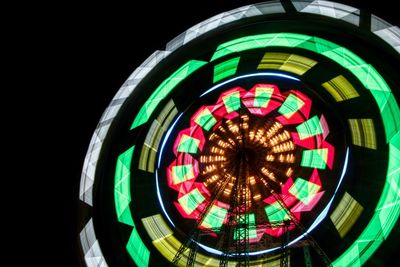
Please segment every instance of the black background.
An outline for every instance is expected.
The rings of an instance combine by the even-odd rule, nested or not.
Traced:
[[[22,135],[22,146],[28,143],[33,144],[32,148],[16,151],[31,163],[26,166],[29,174],[24,174],[29,198],[15,210],[20,214],[24,211],[20,233],[13,241],[18,257],[13,259],[18,263],[22,260],[40,266],[81,266],[78,239],[78,201],[80,174],[86,152],[92,135],[103,112],[119,88],[132,72],[151,54],[156,50],[163,50],[167,42],[190,27],[212,16],[231,9],[251,3],[250,1],[224,0],[213,1],[159,1],[131,1],[131,4],[122,4],[110,1],[105,3],[73,3],[69,2],[30,7],[26,5],[23,13],[16,8],[18,16],[9,22],[18,22],[18,17],[24,17],[23,25],[12,31],[17,41],[23,59],[15,61],[19,75],[25,78],[13,80],[17,88],[14,92],[17,98],[23,95],[27,97],[16,105],[22,108],[23,114],[19,119]],[[398,10],[395,6],[396,1],[387,0],[370,2],[361,1],[338,1],[364,9],[381,17],[393,24],[400,25]],[[400,266],[396,253],[399,249],[399,240],[388,240],[393,245],[373,257],[370,266]],[[22,249],[34,252],[28,255],[21,253]],[[30,86],[34,81],[35,87]]]

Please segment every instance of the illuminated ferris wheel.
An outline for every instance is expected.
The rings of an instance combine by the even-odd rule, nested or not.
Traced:
[[[87,266],[359,266],[364,264],[388,237],[400,214],[400,122],[398,69],[400,45],[400,29],[373,15],[361,16],[359,9],[328,1],[274,1],[245,6],[215,16],[192,27],[167,44],[165,51],[156,51],[130,76],[117,93],[104,113],[94,133],[85,159],[80,188],[80,198],[86,223],[80,233],[81,246]]]

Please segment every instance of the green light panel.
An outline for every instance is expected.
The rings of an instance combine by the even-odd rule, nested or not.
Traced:
[[[321,169],[325,169],[328,156],[328,149],[326,148],[321,148],[323,149],[305,150],[303,151],[302,155],[301,166],[304,167],[316,168]]]
[[[344,76],[340,75],[322,84],[323,87],[331,94],[334,99],[338,102],[354,98],[359,97],[359,95],[355,88],[352,85]]]
[[[275,69],[285,71],[296,74],[300,76],[304,75],[307,71],[317,64],[317,61],[315,61],[306,57],[301,56],[294,54],[283,53],[275,52],[266,52],[257,68],[258,69]]]
[[[257,87],[255,90],[255,96],[253,106],[256,107],[263,107],[263,108],[267,107],[268,104],[273,93],[273,88],[263,87]]]
[[[207,62],[195,60],[190,60],[182,66],[170,76],[161,83],[152,94],[142,107],[135,118],[133,123],[130,129],[133,129],[147,122],[153,112],[158,105],[178,84],[187,77],[207,63]]]
[[[386,98],[381,108],[380,106],[381,114],[382,118],[384,122],[385,133],[387,138],[387,140],[389,140],[399,132],[400,132],[400,110],[398,105],[393,95],[394,94],[390,94],[385,97]]]
[[[193,190],[179,198],[178,201],[187,214],[191,214],[205,199],[204,197],[197,188],[193,189]]]
[[[223,208],[213,205],[201,224],[201,226],[207,228],[215,230],[213,231],[218,231],[221,227],[223,223],[227,213],[227,210]]]
[[[376,138],[374,126],[373,121],[372,119],[350,119],[348,120],[352,137],[352,141],[354,145],[359,146],[360,146],[372,149],[377,149]]]
[[[132,147],[120,155],[117,160],[116,169],[114,179],[114,195],[115,207],[119,223],[120,222],[129,225],[133,227],[129,240],[126,247],[127,251],[138,266],[148,266],[148,264],[150,253],[146,247],[143,243],[136,229],[130,210],[129,205],[131,201],[130,188],[130,178],[131,174],[130,170],[132,158],[134,150],[134,145]]]
[[[271,223],[282,222],[285,220],[291,219],[287,211],[279,202],[276,202],[272,204],[265,207],[265,211],[267,215],[269,220]]]
[[[289,94],[289,95],[285,100],[279,109],[278,112],[287,118],[289,118],[300,109],[304,106],[305,103],[300,99],[296,96],[292,94]]]
[[[245,220],[249,222],[248,227],[249,225],[249,237],[250,239],[258,237],[257,236],[256,225],[255,220],[255,216],[252,212],[251,214],[246,214],[247,218],[247,219]],[[239,235],[240,236],[244,236],[244,232],[245,230],[246,229],[242,228],[237,229],[241,232]],[[237,233],[235,230],[234,235],[234,240],[237,240]]]
[[[192,164],[188,164],[184,165],[172,166],[172,174],[173,182],[174,184],[178,184],[195,177]]]
[[[219,64],[214,66],[214,74],[213,81],[214,83],[219,81],[227,77],[234,75],[236,72],[240,57],[236,57],[223,62]]]
[[[316,116],[314,116],[303,123],[297,126],[296,129],[299,135],[300,140],[304,140],[303,139],[323,133],[323,128],[318,117]]]
[[[228,113],[230,113],[237,110],[241,107],[240,92],[232,92],[231,94],[223,96],[222,99],[226,109]]]
[[[117,215],[118,221],[132,226],[134,225],[131,214],[130,210],[129,205],[131,201],[130,188],[130,170],[132,157],[134,149],[134,145],[132,147],[123,153],[118,157],[116,167],[114,179],[114,195],[115,207]]]
[[[206,108],[196,117],[195,122],[200,126],[207,131],[209,131],[217,122],[217,121],[212,114],[208,109],[209,108]]]
[[[297,34],[285,33],[281,33],[277,34],[273,33],[271,34],[262,34],[242,37],[219,45],[216,51],[212,56],[211,61],[213,61],[217,59],[230,54],[258,48],[264,48],[268,46],[274,46],[295,47],[307,40],[307,38],[304,38],[303,35]],[[312,37],[305,36],[309,38]]]
[[[293,185],[289,188],[289,192],[306,205],[308,205],[314,196],[319,190],[321,186],[298,177],[295,181]]]
[[[135,227],[134,227],[131,234],[126,247],[127,250],[133,260],[137,265],[138,266],[148,266],[149,263],[150,253],[149,251],[143,243]]]
[[[346,235],[355,223],[363,211],[363,207],[349,194],[346,191],[345,193],[337,206],[330,216],[331,221],[335,226],[339,234],[342,238]]]
[[[200,143],[200,140],[184,134],[185,135],[182,135],[180,142],[178,146],[178,152],[185,152],[194,154],[198,152],[198,147]]]

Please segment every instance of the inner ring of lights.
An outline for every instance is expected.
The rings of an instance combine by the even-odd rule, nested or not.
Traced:
[[[308,97],[299,91],[293,90],[281,94],[278,87],[272,84],[256,84],[248,91],[238,87],[223,92],[215,106],[203,106],[192,116],[191,127],[180,131],[175,140],[174,151],[177,158],[168,168],[167,174],[169,186],[179,192],[178,201],[174,203],[183,217],[195,219],[201,211],[210,195],[209,187],[213,188],[217,179],[215,175],[207,176],[216,167],[206,163],[210,156],[206,153],[212,153],[211,159],[218,161],[226,161],[226,166],[217,166],[221,168],[230,169],[235,156],[234,147],[240,146],[238,123],[245,132],[247,148],[258,150],[258,154],[268,151],[258,165],[258,170],[250,176],[249,186],[253,188],[252,201],[258,205],[262,203],[272,222],[282,221],[289,215],[278,211],[281,207],[275,196],[269,190],[281,191],[287,194],[280,194],[284,199],[284,205],[291,206],[291,211],[299,220],[301,211],[310,210],[316,205],[324,193],[317,169],[332,169],[334,150],[333,146],[324,140],[329,133],[328,125],[323,115],[310,117],[310,113],[312,102]],[[276,73],[255,73],[237,77],[215,86],[208,93],[234,81],[254,76],[275,76],[299,81],[298,79]],[[229,185],[224,192],[225,198],[217,200],[213,212],[226,214],[228,207]],[[299,177],[293,182],[292,176],[298,177],[293,173],[301,163],[306,168],[311,168],[308,176],[304,179]],[[284,233],[284,228],[279,226],[274,228],[264,229],[269,235],[278,237]],[[273,171],[260,165],[273,165],[277,163],[286,165],[283,172],[278,169],[276,177]],[[254,120],[268,127],[255,131],[251,125]],[[261,238],[262,234],[254,229],[251,242],[255,242]],[[233,135],[221,141],[221,133],[217,134],[220,130],[229,132]],[[218,250],[199,244],[210,253],[221,254]],[[253,252],[249,255],[256,255],[274,250],[274,248],[265,250]],[[212,230],[213,225],[205,223],[199,226],[204,229]],[[221,153],[224,146],[232,148],[224,157]],[[254,193],[263,187],[267,188],[268,194]],[[220,143],[223,147],[207,146],[209,142]],[[301,162],[303,148],[308,159]],[[160,163],[164,148],[164,144],[160,152],[158,162]],[[169,130],[162,144],[168,139],[171,132]],[[323,160],[318,163],[314,160],[323,156]],[[202,176],[202,183],[195,179],[198,176]],[[302,147],[297,153],[297,160],[294,151]],[[188,205],[188,202],[195,203],[195,207]],[[224,219],[219,219],[220,228]],[[272,185],[264,187],[266,182]],[[295,195],[303,201],[296,200]],[[234,175],[228,171],[229,177]],[[199,174],[199,168],[204,172]],[[294,224],[289,229],[294,229]],[[267,140],[263,135],[268,136]],[[167,218],[171,221],[167,213]],[[173,125],[177,124],[176,120]]]

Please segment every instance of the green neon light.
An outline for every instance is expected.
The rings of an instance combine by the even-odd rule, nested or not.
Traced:
[[[133,260],[137,265],[138,266],[147,266],[149,265],[150,253],[149,251],[143,243],[136,229],[136,227],[134,227],[131,234],[127,244],[126,247],[127,250]]]
[[[217,121],[212,114],[208,109],[209,108],[206,108],[196,117],[195,122],[200,126],[207,131],[209,131],[217,122]]]
[[[305,103],[300,99],[296,96],[292,94],[289,94],[289,95],[285,100],[280,108],[279,108],[278,112],[287,118],[289,118],[294,114],[300,109],[303,107]]]
[[[130,182],[131,174],[130,169],[134,150],[134,146],[133,146],[118,156],[114,180],[114,198],[117,217],[119,222],[132,226],[133,228],[128,242],[126,248],[131,257],[138,266],[148,266],[150,253],[142,241],[136,229],[130,210],[129,205],[131,201],[130,186]]]
[[[398,105],[393,95],[394,94],[391,94],[387,96],[386,101],[380,108],[381,112],[381,115],[384,122],[385,133],[388,140],[389,140],[394,136],[400,131],[400,110]]]
[[[236,72],[240,57],[236,57],[223,62],[217,65],[215,65],[214,70],[214,74],[213,81],[214,83],[219,81],[227,77],[234,75]]]
[[[258,48],[264,48],[270,46],[296,47],[300,44],[313,37],[298,34],[284,33],[277,34],[274,33],[270,34],[262,34],[242,37],[222,44],[218,46],[217,50],[212,57],[211,62],[219,58],[230,54]]]
[[[213,205],[210,210],[204,219],[201,225],[202,226],[213,230],[216,231],[220,229],[223,223],[227,213],[227,210],[223,208]]]
[[[272,204],[265,207],[265,211],[267,215],[270,222],[273,223],[277,223],[282,222],[285,220],[291,219],[286,209],[283,208],[283,204],[282,206],[279,202],[276,202]]]
[[[296,129],[299,135],[300,140],[304,140],[303,139],[323,133],[323,127],[321,126],[319,118],[316,116],[315,116],[310,119],[297,126]]]
[[[257,87],[255,90],[255,96],[253,106],[256,107],[267,107],[273,92],[273,88],[263,87]]]
[[[318,185],[298,177],[294,183],[289,189],[289,192],[306,205],[308,205],[314,196],[319,190],[322,187]]]
[[[131,201],[130,186],[130,170],[132,157],[134,149],[134,145],[132,147],[123,153],[118,157],[116,167],[114,179],[114,195],[115,207],[117,215],[118,221],[129,225],[133,226],[133,222],[130,210],[129,205]]]
[[[133,123],[131,127],[131,130],[147,122],[153,112],[161,101],[182,81],[187,78],[187,77],[207,63],[207,62],[195,60],[190,60],[173,73],[173,74],[163,81],[152,94],[142,107],[135,118]]]
[[[204,197],[196,187],[195,189],[179,198],[178,201],[187,214],[191,214],[205,199]]]
[[[182,135],[182,137],[178,146],[177,151],[180,152],[185,152],[194,154],[198,152],[198,147],[200,143],[200,140],[197,139],[187,135]]]
[[[188,164],[184,165],[172,166],[172,173],[173,183],[176,184],[181,183],[187,180],[194,178],[193,165],[192,164]]]
[[[230,54],[252,49],[263,48],[274,46],[282,47],[301,48],[328,57],[348,70],[363,84],[365,88],[371,92],[381,112],[381,115],[385,130],[386,140],[389,145],[389,163],[386,181],[383,191],[373,217],[358,239],[337,259],[333,263],[334,266],[358,266],[365,263],[371,255],[372,255],[395,225],[400,213],[400,194],[399,185],[400,147],[399,143],[400,123],[400,109],[393,96],[390,88],[374,67],[367,63],[351,51],[332,42],[320,38],[300,34],[288,33],[271,33],[242,37],[219,45],[211,60],[212,61],[216,59]],[[391,215],[382,227],[380,218],[384,208],[386,214]]]
[[[321,148],[323,149],[305,150],[303,151],[302,156],[301,166],[306,167],[322,169],[325,169],[328,156],[328,149],[326,148]]]
[[[230,113],[234,111],[239,109],[241,106],[240,96],[240,92],[234,92],[230,94],[222,97],[222,99],[228,113]]]

